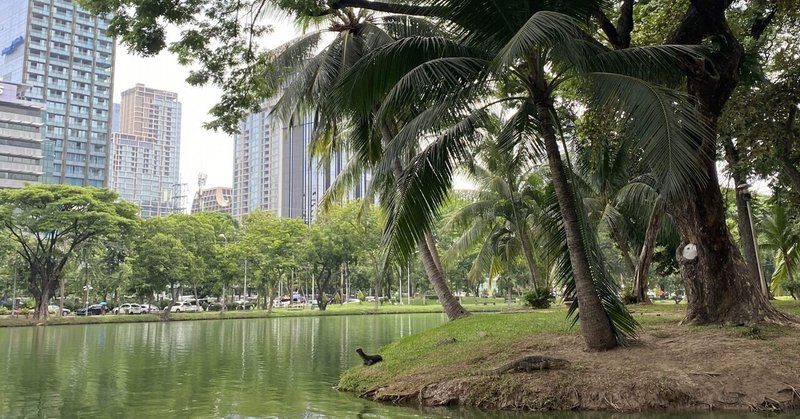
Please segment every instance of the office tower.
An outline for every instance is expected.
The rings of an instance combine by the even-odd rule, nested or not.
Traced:
[[[23,95],[24,86],[0,81],[0,188],[18,188],[23,186],[27,183],[40,183],[42,172],[41,162],[42,156],[42,118],[44,105],[20,99]]]
[[[279,137],[280,125],[277,120],[269,115],[274,100],[264,104],[261,111],[249,114],[239,125],[240,133],[234,137],[234,160],[232,212],[235,218],[240,218],[247,213],[259,209],[270,210],[278,215],[278,184],[279,176],[276,170],[279,166],[279,150],[280,146]]]
[[[308,150],[313,137],[314,129],[312,116],[296,117],[285,124],[271,114],[274,99],[265,103],[260,111],[249,115],[240,123],[240,133],[234,137],[234,170],[232,216],[239,218],[249,212],[260,209],[272,211],[279,216],[301,218],[307,223],[315,217],[319,201],[348,161],[345,153],[336,153],[327,164],[311,156]],[[360,183],[346,197],[351,199],[361,197],[370,179],[366,174]]]
[[[140,206],[142,217],[162,216],[183,211],[184,207],[185,189],[180,183],[179,165],[181,106],[176,93],[149,88],[138,83],[135,87],[122,92],[122,102],[120,108],[120,132],[113,133],[111,137],[111,155],[109,171],[110,176],[109,187],[118,192],[122,198]]]
[[[232,187],[214,187],[212,188],[198,190],[194,198],[191,209],[191,213],[193,214],[201,212],[217,212],[231,214]]]
[[[44,104],[46,109],[42,164],[43,172],[42,181],[46,183],[66,183],[78,185],[104,187],[107,181],[108,140],[110,132],[111,98],[113,89],[112,74],[115,50],[113,39],[105,33],[109,23],[106,19],[93,17],[81,9],[76,2],[65,0],[0,0],[0,78],[4,80],[31,86],[25,93],[27,99]]]

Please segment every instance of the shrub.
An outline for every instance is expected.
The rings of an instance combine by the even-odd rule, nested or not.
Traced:
[[[535,289],[531,290],[524,295],[525,304],[533,308],[538,309],[545,309],[550,307],[550,299],[552,296],[550,289],[546,287],[542,287]]]
[[[363,302],[365,299],[365,295],[360,289],[357,293],[356,298]]]
[[[9,310],[9,309],[4,306],[0,306],[0,315],[8,315],[10,311]]]

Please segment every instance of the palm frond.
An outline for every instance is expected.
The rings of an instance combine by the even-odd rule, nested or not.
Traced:
[[[360,113],[370,113],[375,105],[381,103],[391,89],[414,69],[431,61],[447,57],[479,57],[479,52],[447,39],[438,37],[413,37],[401,39],[370,52],[342,78],[336,89],[334,94],[338,102]],[[480,66],[472,58],[461,65],[452,65],[443,76],[455,80],[469,66]],[[477,79],[472,72],[470,81]],[[440,64],[440,71],[445,72]]]
[[[395,180],[396,191],[389,196],[385,240],[392,253],[404,261],[411,254],[418,241],[426,231],[430,231],[434,220],[451,186],[454,172],[459,161],[469,158],[469,147],[480,138],[480,133],[476,128],[487,122],[488,116],[485,111],[480,110],[469,115],[443,133],[416,156],[406,167],[401,178]]]
[[[642,150],[642,158],[652,169],[653,175],[661,180],[662,193],[669,195],[685,195],[690,193],[691,185],[706,182],[706,176],[703,163],[712,156],[700,155],[696,146],[699,141],[713,134],[708,124],[690,104],[688,98],[676,91],[653,85],[643,80],[628,76],[608,73],[588,73],[581,76],[587,83],[591,95],[590,104],[597,107],[620,106],[622,110],[629,118],[628,129],[633,137],[638,139],[638,145]]]

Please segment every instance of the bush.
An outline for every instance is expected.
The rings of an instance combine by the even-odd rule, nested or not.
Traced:
[[[4,306],[0,306],[0,315],[8,315],[10,311],[9,310],[9,309]]]
[[[545,309],[550,307],[550,298],[553,297],[549,288],[545,287],[541,287],[527,292],[524,296],[525,304],[533,308],[538,309]]]

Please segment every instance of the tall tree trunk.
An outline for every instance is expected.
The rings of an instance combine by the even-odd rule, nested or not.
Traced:
[[[422,262],[424,268],[449,320],[453,320],[470,315],[471,313],[463,308],[456,297],[452,293],[442,272],[436,265],[435,260],[424,238],[421,238],[418,243],[418,247]]]
[[[650,266],[656,243],[657,238],[665,213],[665,201],[659,197],[655,202],[649,218],[644,240],[636,266],[634,274],[633,293],[638,303],[651,303],[647,294],[648,288],[648,279]]]
[[[520,238],[520,242],[526,262],[529,271],[530,279],[530,285],[531,289],[536,290],[539,286],[536,273],[536,267],[532,245],[530,241],[530,237],[528,236],[527,231],[518,231],[517,233]]]
[[[669,203],[669,208],[680,234],[682,243],[676,251],[686,292],[688,305],[684,323],[705,324],[743,324],[761,321],[780,323],[791,321],[788,316],[775,310],[762,293],[758,278],[753,276],[728,231],[725,221],[725,212],[716,170],[716,135],[710,135],[706,138],[698,138],[695,143],[700,156],[704,156],[705,182],[689,185],[691,192],[689,197],[673,197]],[[731,0],[693,0],[676,31],[667,43],[700,45],[708,35],[716,38],[718,47],[713,63],[702,58],[686,62],[687,90],[697,101],[698,107],[716,134],[718,118],[738,82],[745,49],[732,33],[724,16]],[[683,251],[690,244],[696,246],[696,257],[686,258]]]
[[[543,136],[553,183],[566,233],[567,244],[575,282],[581,328],[585,343],[590,350],[607,350],[618,346],[608,317],[603,308],[594,285],[583,239],[573,195],[560,154],[556,133],[552,97],[537,91],[536,103],[541,132]]]
[[[779,139],[776,149],[776,153],[777,157],[780,162],[784,172],[788,177],[792,185],[795,194],[800,196],[800,172],[796,166],[797,162],[794,156],[796,138],[794,130],[798,110],[796,105],[791,104],[785,130],[785,135]]]
[[[747,173],[741,168],[742,163],[740,157],[739,151],[733,143],[732,138],[726,137],[722,139],[725,151],[725,157],[731,172],[735,185],[736,192],[737,224],[741,246],[746,263],[751,272],[749,273],[754,277],[760,277],[758,270],[759,268],[750,221],[748,205],[749,194],[739,190],[739,186],[747,183]]]

